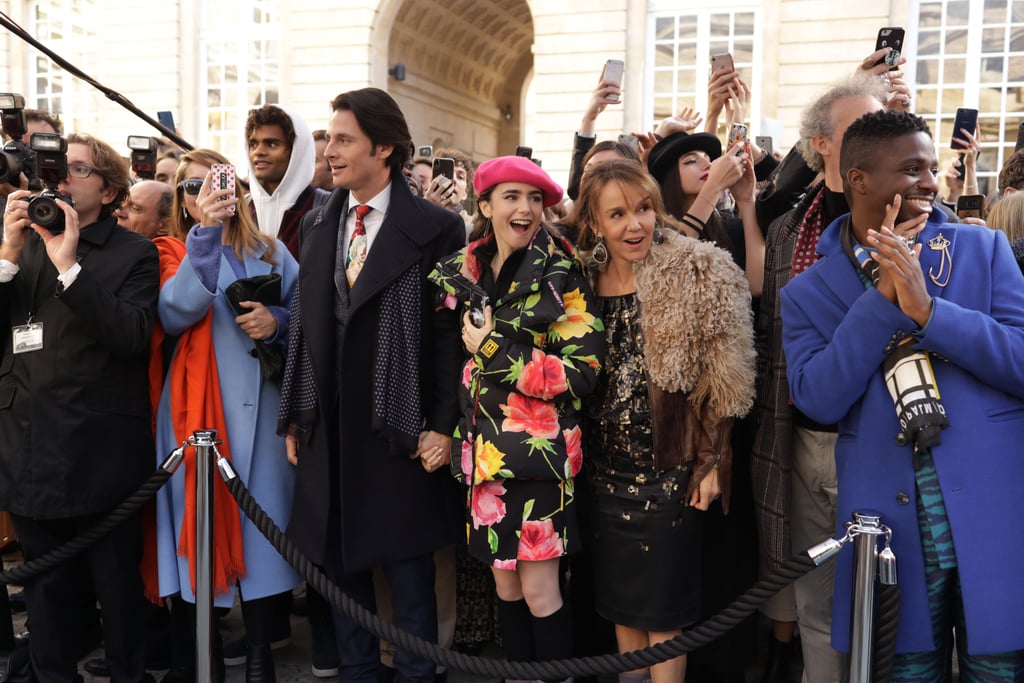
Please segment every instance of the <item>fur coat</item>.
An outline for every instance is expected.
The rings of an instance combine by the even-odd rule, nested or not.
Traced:
[[[649,380],[656,466],[660,469],[682,462],[693,462],[688,496],[713,467],[719,467],[723,509],[727,509],[731,476],[731,427],[734,418],[743,416],[751,409],[754,397],[755,357],[749,288],[745,276],[727,252],[711,244],[666,231],[663,243],[653,245],[647,256],[634,265],[636,290],[641,306],[640,322],[644,337],[644,352]]]

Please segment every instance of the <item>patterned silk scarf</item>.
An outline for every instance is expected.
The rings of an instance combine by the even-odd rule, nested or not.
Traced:
[[[815,263],[819,257],[817,253],[817,245],[822,233],[826,227],[823,203],[826,192],[823,182],[811,191],[816,193],[806,211],[799,227],[794,246],[790,279],[795,277]]]

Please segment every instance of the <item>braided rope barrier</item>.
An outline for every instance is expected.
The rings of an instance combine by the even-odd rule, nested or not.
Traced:
[[[333,605],[373,635],[432,662],[461,671],[484,676],[525,680],[562,680],[570,677],[616,673],[649,667],[685,654],[718,638],[752,613],[769,597],[816,566],[807,554],[792,558],[777,571],[761,580],[715,616],[671,639],[643,649],[630,652],[543,662],[515,662],[468,655],[448,650],[400,629],[384,621],[344,593],[301,553],[252,497],[238,477],[225,479],[227,486],[240,508],[275,548],[304,579]]]
[[[0,584],[10,584],[21,585],[36,575],[41,574],[82,552],[142,508],[169,479],[173,472],[158,468],[138,490],[123,501],[103,519],[87,531],[39,557],[0,573]]]

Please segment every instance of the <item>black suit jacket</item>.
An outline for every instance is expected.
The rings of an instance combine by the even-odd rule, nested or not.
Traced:
[[[20,271],[11,282],[0,284],[0,318],[4,325],[0,363],[0,508],[38,519],[73,517],[109,509],[134,492],[154,466],[147,379],[147,354],[159,290],[158,254],[151,241],[116,225],[112,216],[83,228],[76,253],[82,269],[73,285],[57,294],[57,273],[36,233],[29,235],[19,261]],[[44,326],[44,347],[37,351],[13,355],[11,327],[24,324],[30,315]]]
[[[458,416],[457,387],[462,357],[458,318],[448,310],[437,310],[438,295],[426,276],[440,259],[464,246],[465,230],[460,216],[412,196],[403,180],[392,181],[390,205],[359,277],[349,294],[348,317],[339,324],[335,315],[335,271],[339,222],[348,206],[348,191],[336,190],[322,209],[305,215],[301,229],[299,290],[301,299],[301,326],[315,373],[318,413],[307,443],[300,446],[296,486],[289,535],[316,562],[351,572],[428,553],[453,542],[459,519],[450,476],[443,470],[428,475],[417,460],[388,454],[388,441],[371,429],[373,376],[380,298],[386,287],[411,268],[417,269],[422,283],[420,375],[421,399],[426,429],[451,435]]]

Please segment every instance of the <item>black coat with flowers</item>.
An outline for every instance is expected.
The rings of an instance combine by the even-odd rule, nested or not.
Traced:
[[[595,314],[596,300],[568,243],[541,229],[526,250],[510,286],[492,301],[494,328],[464,365],[460,389],[461,416],[452,447],[453,462],[466,480],[475,484],[498,479],[543,479],[570,481],[581,467],[580,426],[580,400],[594,390],[604,351],[603,323]],[[476,252],[494,240],[492,233],[440,262],[429,278],[441,288],[441,305],[463,312],[485,294],[479,283],[484,268]]]

